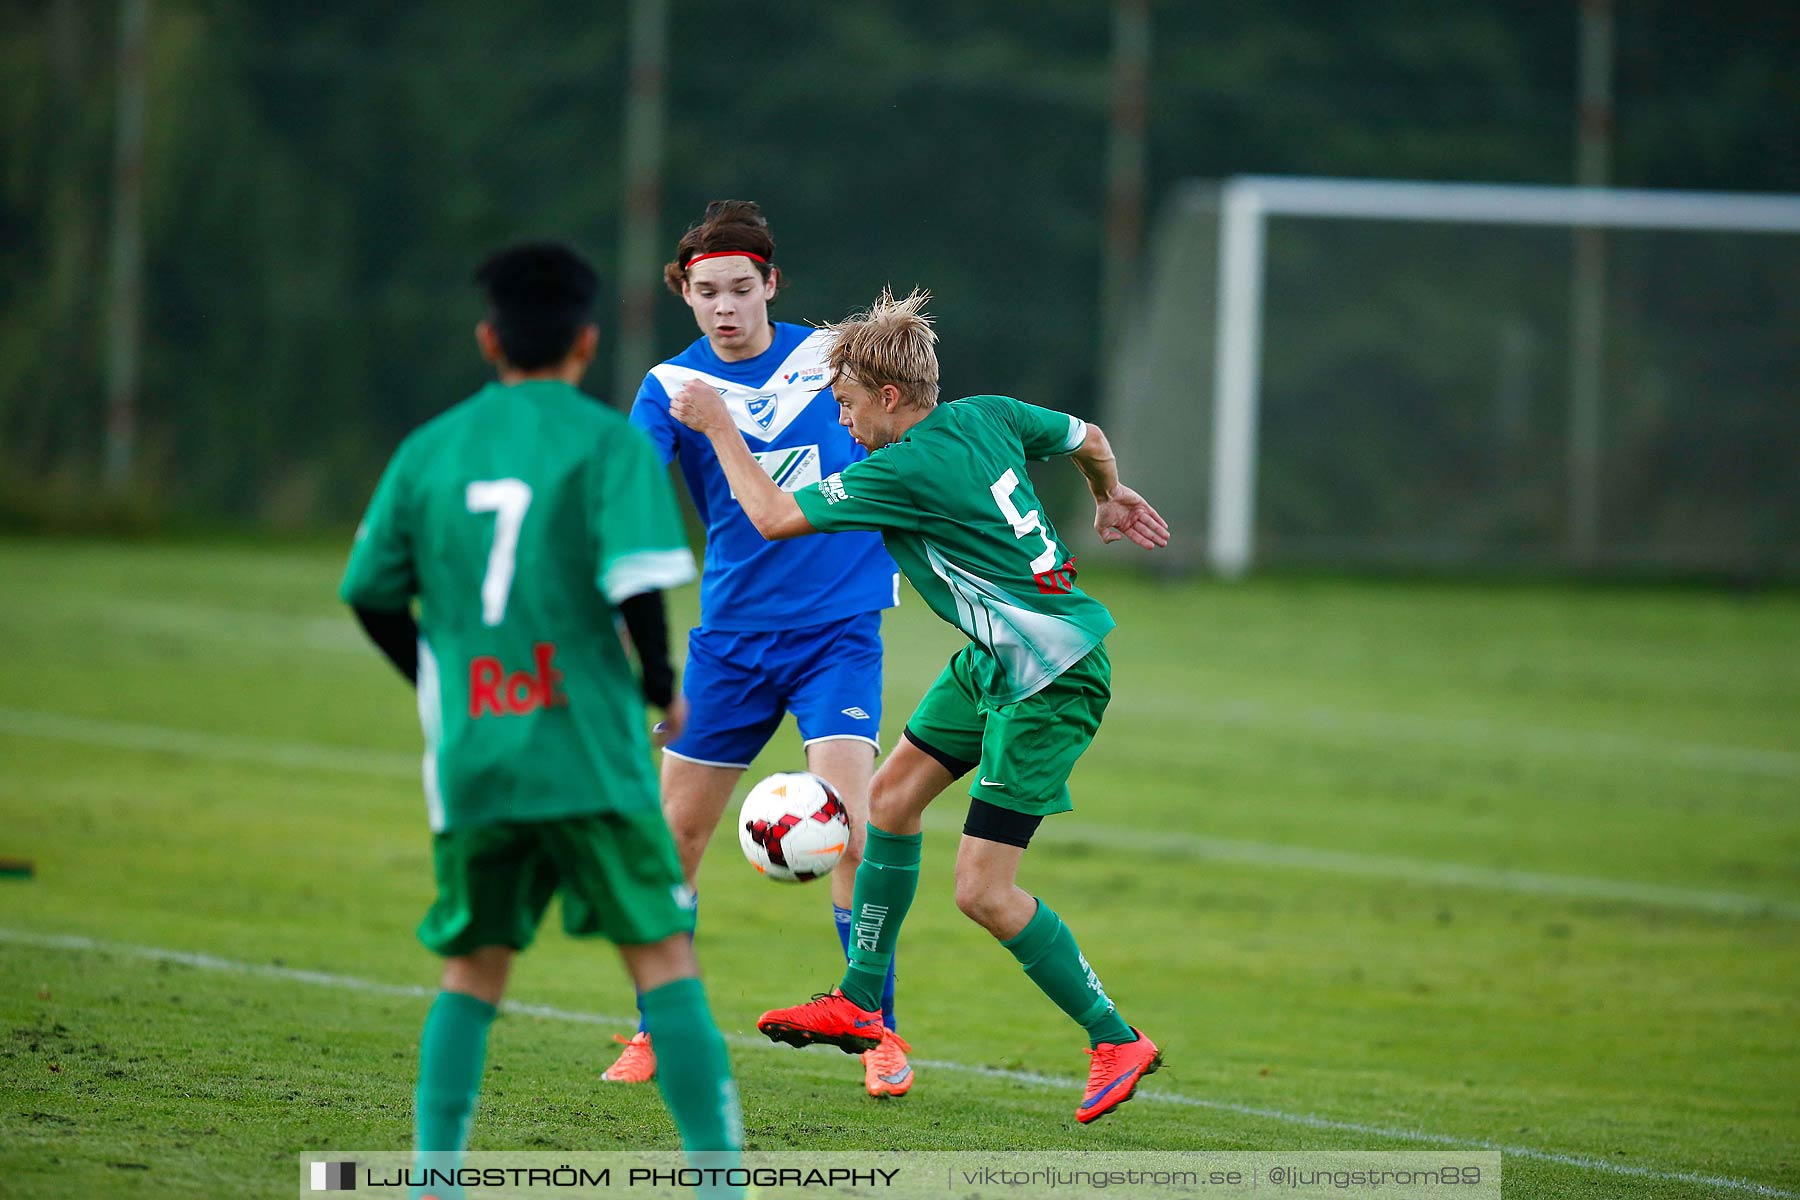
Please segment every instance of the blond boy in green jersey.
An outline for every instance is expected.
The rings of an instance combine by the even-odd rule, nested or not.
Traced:
[[[1167,545],[1169,527],[1151,505],[1120,482],[1110,448],[1098,426],[1003,396],[977,396],[939,404],[935,337],[919,291],[898,302],[886,290],[869,310],[831,327],[838,337],[828,359],[841,422],[870,452],[870,457],[794,494],[782,492],[757,468],[712,389],[685,387],[670,406],[677,419],[708,436],[744,511],[767,539],[859,528],[881,532],[888,550],[933,611],[969,637],[916,708],[900,742],[873,779],[865,858],[856,875],[852,955],[840,986],[808,1003],[763,1014],[758,1027],[773,1040],[864,1051],[880,1037],[879,995],[903,919],[917,888],[923,810],[959,777],[972,772],[971,804],[956,865],[957,906],[1011,950],[1033,982],[1088,1033],[1093,1061],[1077,1118],[1085,1124],[1117,1108],[1162,1061],[1157,1045],[1124,1022],[1057,913],[1016,885],[1016,869],[1042,818],[1071,808],[1068,774],[1096,732],[1110,696],[1110,666],[1102,640],[1114,625],[1108,610],[1076,587],[1075,560],[1049,521],[1026,473],[1026,461],[1069,455],[1091,486],[1102,541],[1130,540],[1147,550]]]

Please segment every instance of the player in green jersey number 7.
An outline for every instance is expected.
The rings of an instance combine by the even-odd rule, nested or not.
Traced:
[[[476,339],[500,379],[412,432],[397,450],[367,510],[340,589],[378,645],[414,684],[426,743],[424,777],[438,895],[417,933],[445,961],[442,982],[422,1032],[415,1116],[419,1168],[452,1173],[467,1142],[481,1083],[486,1045],[514,956],[529,946],[553,896],[559,896],[566,933],[613,940],[632,975],[665,1060],[658,1081],[686,1149],[711,1164],[733,1165],[743,1130],[725,1046],[709,1010],[691,945],[695,904],[662,813],[651,767],[645,700],[682,719],[667,658],[662,589],[692,580],[695,569],[664,472],[649,443],[621,415],[576,388],[594,356],[599,331],[588,317],[599,284],[590,266],[564,245],[536,243],[511,247],[490,258],[477,275],[489,302]],[[639,657],[642,679],[634,677],[614,621],[622,620]],[[414,1195],[460,1196],[456,1188],[420,1187]],[[742,1188],[722,1186],[702,1194],[736,1197]]]
[[[770,540],[852,529],[878,530],[894,559],[933,610],[969,637],[916,708],[897,747],[873,778],[864,860],[855,877],[853,952],[839,987],[804,1004],[763,1014],[758,1027],[773,1040],[799,1045],[822,1042],[856,1053],[877,1043],[881,987],[918,880],[923,810],[959,777],[975,772],[955,871],[956,903],[1015,955],[1029,978],[1088,1033],[1093,1061],[1076,1119],[1087,1123],[1117,1108],[1162,1061],[1156,1044],[1123,1021],[1069,930],[1053,910],[1015,883],[1022,856],[1043,816],[1072,809],[1067,783],[1072,766],[1091,742],[1110,696],[1110,670],[1103,640],[1114,624],[1106,608],[1077,588],[1074,557],[1060,541],[1026,475],[1026,461],[1068,454],[1086,479],[1096,502],[1095,527],[1105,543],[1127,539],[1148,550],[1167,545],[1168,524],[1142,497],[1120,483],[1110,446],[1097,426],[1000,395],[939,403],[935,337],[919,291],[898,302],[886,290],[871,308],[836,325],[828,364],[842,422],[871,454],[798,493],[784,493],[757,467],[713,388],[688,385],[671,401],[671,414],[710,439],[736,496],[757,530]]]

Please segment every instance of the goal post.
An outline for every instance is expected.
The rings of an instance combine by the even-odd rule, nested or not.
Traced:
[[[1293,279],[1306,280],[1307,264],[1354,263],[1343,294],[1406,295],[1410,313],[1432,312],[1434,288],[1445,307],[1467,313],[1465,325],[1496,317],[1496,343],[1550,339],[1497,315],[1511,303],[1541,327],[1561,319],[1572,356],[1601,354],[1598,330],[1569,330],[1569,323],[1597,319],[1571,303],[1572,262],[1559,257],[1574,231],[1728,236],[1725,250],[1694,251],[1690,242],[1633,245],[1636,260],[1688,262],[1687,279],[1725,295],[1744,289],[1778,298],[1759,329],[1756,314],[1719,312],[1723,335],[1690,312],[1678,338],[1699,345],[1722,336],[1759,365],[1766,398],[1745,428],[1800,431],[1800,361],[1792,352],[1800,276],[1800,196],[1240,176],[1216,184],[1187,184],[1166,206],[1153,247],[1152,282],[1109,399],[1125,452],[1148,463],[1185,527],[1206,530],[1204,564],[1223,577],[1241,576],[1258,558],[1258,500],[1269,307],[1306,307]],[[1590,565],[1580,528],[1596,523],[1604,442],[1580,431],[1600,429],[1598,386],[1580,387],[1580,378],[1601,379],[1597,364],[1570,360],[1554,457],[1561,457],[1559,545],[1549,545],[1539,496],[1534,534],[1518,538],[1532,560]],[[1356,338],[1344,304],[1317,313],[1340,357],[1351,361],[1378,340],[1387,361],[1379,377],[1413,384],[1424,398],[1469,388],[1473,375],[1408,369],[1409,344],[1430,334],[1395,323]],[[1293,247],[1287,283],[1270,283],[1271,223],[1280,231],[1331,228],[1330,240]],[[1668,566],[1731,566],[1732,548],[1684,545],[1668,553]],[[1660,316],[1633,333],[1635,352],[1651,358],[1670,321]],[[1654,537],[1600,560],[1656,563]],[[1419,225],[1457,229],[1452,242],[1402,232]],[[1302,327],[1268,350],[1279,358],[1313,332]],[[1488,503],[1440,481],[1447,503]],[[1793,555],[1790,543],[1769,550],[1765,533],[1752,557]],[[1657,270],[1636,267],[1635,287],[1657,286]],[[1408,551],[1392,538],[1383,558],[1405,563]],[[1404,457],[1429,455],[1427,444],[1387,448]],[[1518,260],[1537,260],[1533,279],[1516,279]],[[1480,230],[1541,230],[1523,241]],[[1429,557],[1443,562],[1450,539],[1439,537]],[[1666,373],[1689,387],[1699,368]],[[1664,402],[1705,405],[1707,396],[1695,393]],[[1492,315],[1484,312],[1483,286],[1495,286]],[[1468,255],[1466,277],[1445,261]],[[1371,444],[1360,452],[1379,460],[1383,447]],[[1473,541],[1457,553],[1479,555]]]

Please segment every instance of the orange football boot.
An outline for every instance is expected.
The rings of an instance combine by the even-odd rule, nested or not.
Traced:
[[[1162,1067],[1162,1053],[1150,1039],[1134,1028],[1139,1038],[1134,1042],[1123,1044],[1102,1043],[1088,1052],[1091,1056],[1090,1071],[1083,1100],[1076,1111],[1079,1123],[1089,1123],[1105,1115],[1133,1097],[1139,1080]]]
[[[654,1079],[656,1072],[656,1058],[649,1033],[641,1030],[629,1038],[614,1034],[614,1040],[626,1046],[618,1059],[600,1076],[604,1081],[630,1083],[647,1083]]]
[[[911,1049],[910,1045],[891,1029],[884,1029],[880,1045],[862,1053],[865,1076],[865,1086],[870,1095],[877,1098],[896,1097],[905,1094],[913,1084],[915,1076],[906,1056]]]

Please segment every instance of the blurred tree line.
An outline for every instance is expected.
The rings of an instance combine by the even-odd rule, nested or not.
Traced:
[[[158,513],[301,526],[359,511],[382,461],[407,429],[474,390],[486,375],[469,335],[480,309],[468,273],[485,250],[519,236],[566,236],[590,253],[612,288],[600,316],[610,326],[620,211],[626,5],[617,1],[296,5],[260,0],[152,0],[145,163],[145,332],[136,481],[129,503]],[[744,4],[673,0],[661,237],[668,246],[711,197],[755,197],[771,214],[788,283],[776,311],[783,320],[830,319],[865,303],[884,281],[936,292],[947,392],[1004,391],[1082,414],[1094,411],[1111,19],[1105,0]],[[1576,4],[1275,0],[1254,4],[1159,3],[1152,4],[1147,203],[1181,179],[1259,172],[1566,184],[1574,167]],[[0,10],[0,515],[29,520],[92,508],[99,486],[119,16],[112,0],[14,0]],[[1623,186],[1800,191],[1800,17],[1791,3],[1618,0],[1614,182]],[[685,308],[668,296],[657,313],[657,355],[672,354],[696,334]],[[605,392],[613,373],[604,348],[589,389]]]

